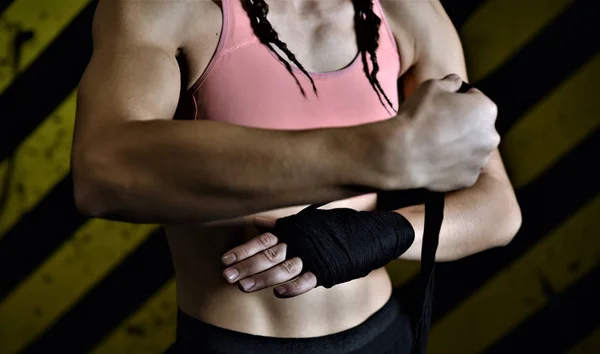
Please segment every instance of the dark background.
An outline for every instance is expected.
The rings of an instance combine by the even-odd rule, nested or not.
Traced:
[[[600,68],[597,14],[592,0],[467,0],[443,2],[463,41],[471,80],[499,105],[498,129],[503,137],[501,151],[518,196],[524,219],[520,233],[508,247],[493,250],[456,262],[437,265],[434,320],[429,351],[433,353],[600,353],[600,242],[597,222],[600,218],[599,183],[600,110],[596,104],[600,90]],[[173,342],[176,304],[172,269],[165,238],[156,227],[87,219],[74,209],[69,168],[69,155],[75,108],[74,92],[91,53],[90,28],[95,2],[86,0],[0,0],[0,223],[0,353],[37,352],[162,353]],[[415,288],[416,263],[396,262],[388,265],[399,296]]]

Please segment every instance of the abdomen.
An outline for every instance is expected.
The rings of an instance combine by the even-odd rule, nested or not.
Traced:
[[[257,215],[278,218],[296,213],[307,206],[297,206],[269,211],[229,220],[201,225],[183,225],[166,227],[176,272],[179,305],[182,310],[192,316],[217,326],[237,331],[259,335],[279,337],[314,337],[338,332],[358,325],[384,305],[391,295],[391,282],[384,268],[373,271],[368,276],[327,289],[320,287],[292,299],[277,299],[269,288],[253,293],[243,293],[234,285],[227,284],[222,276],[223,267],[219,258],[228,250],[259,234],[252,225],[252,218]],[[376,194],[369,194],[327,204],[321,208],[326,209],[345,207],[360,210],[374,210],[376,205]]]

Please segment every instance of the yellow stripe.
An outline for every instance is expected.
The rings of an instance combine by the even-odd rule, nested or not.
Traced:
[[[459,31],[463,44],[471,81],[477,81],[490,73],[508,59],[547,25],[553,21],[562,11],[574,1],[569,0],[488,0],[467,20]]]
[[[600,327],[591,334],[581,342],[574,347],[568,351],[568,354],[597,354],[600,350]]]
[[[432,329],[428,353],[480,353],[508,333],[513,328],[543,307],[547,302],[543,283],[547,283],[555,293],[560,293],[586,274],[600,264],[600,239],[590,236],[597,235],[597,221],[600,214],[600,195],[598,195],[563,224],[534,246],[530,251],[487,282],[484,286],[455,308]]]
[[[90,353],[95,354],[124,354],[135,353],[160,354],[164,353],[175,340],[176,316],[177,312],[176,293],[176,288],[174,278],[165,285],[138,311],[117,328]]]
[[[73,93],[42,125],[20,146],[14,157],[15,163],[8,188],[7,200],[0,215],[0,238],[18,221],[23,214],[31,210],[55,183],[65,176],[68,170],[70,145],[72,137],[73,121],[75,109],[75,97]],[[0,94],[7,88],[15,77],[26,69],[76,16],[88,4],[90,0],[16,0],[0,15],[0,58],[6,58],[4,64],[0,66]],[[14,37],[20,31],[33,31],[33,38],[25,43],[20,50],[20,59],[15,73],[13,66],[14,60],[13,46]],[[0,170],[7,170],[8,161],[1,161]]]
[[[0,353],[12,353],[22,348],[28,344],[77,302],[77,300],[102,279],[155,229],[155,225],[135,225],[94,219],[84,225],[34,273],[20,284],[0,305]]]
[[[522,118],[518,122],[503,138],[501,152],[507,168],[510,172],[512,183],[519,188],[535,179],[549,166],[569,152],[580,141],[600,127],[600,111],[595,93],[600,92],[600,55],[597,55],[586,63],[578,72],[557,88],[547,97]]]
[[[10,182],[7,189],[7,199],[3,211],[0,215],[0,238],[26,213],[32,209],[56,183],[67,175],[69,168],[69,159],[71,147],[74,123],[76,99],[76,95],[74,91],[55,111],[40,124],[32,134],[28,136],[15,152],[11,174]],[[5,169],[9,161],[4,161],[1,165]]]
[[[48,46],[67,24],[71,22],[82,9],[88,4],[89,0],[16,0],[0,15],[0,57],[9,59],[5,65],[0,65],[0,94],[7,88],[15,77],[29,67],[34,61]],[[20,58],[16,72],[14,72],[13,65],[15,59],[13,51],[14,38],[18,31],[33,31],[33,38],[22,46],[20,52]]]

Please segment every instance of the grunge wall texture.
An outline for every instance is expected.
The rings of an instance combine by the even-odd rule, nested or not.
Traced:
[[[438,265],[435,310],[429,353],[600,353],[600,233],[596,223],[600,220],[600,95],[599,26],[593,0],[443,0],[463,40],[471,81],[499,104],[498,128],[503,137],[501,151],[521,205],[525,221],[513,244],[456,262]],[[69,153],[74,119],[76,86],[91,54],[90,28],[95,2],[90,0],[0,0],[0,353],[22,352],[162,353],[173,343],[176,308],[172,267],[165,238],[157,227],[89,219],[75,211],[69,169]],[[398,294],[413,287],[418,264],[397,261],[389,266]]]

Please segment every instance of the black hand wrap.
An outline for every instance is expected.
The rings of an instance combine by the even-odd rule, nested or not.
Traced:
[[[297,214],[278,219],[272,232],[283,242],[287,244],[287,258],[300,257],[303,262],[303,272],[312,272],[317,277],[317,284],[329,288],[342,283],[366,276],[373,270],[383,267],[392,260],[396,259],[406,251],[414,241],[414,230],[410,223],[400,214],[390,211],[357,211],[345,208],[322,210],[313,205],[306,208]]]

